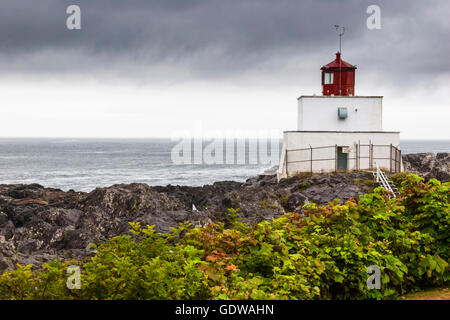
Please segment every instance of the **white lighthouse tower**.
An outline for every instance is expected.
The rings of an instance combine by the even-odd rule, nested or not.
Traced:
[[[399,132],[383,131],[382,114],[382,96],[361,96],[355,95],[355,76],[356,66],[342,60],[340,50],[336,54],[335,60],[322,67],[322,95],[318,96],[301,95],[298,99],[297,131],[284,131],[283,147],[278,172],[279,179],[305,172],[326,172],[356,170],[372,170],[377,166],[390,172],[400,172],[402,168]]]

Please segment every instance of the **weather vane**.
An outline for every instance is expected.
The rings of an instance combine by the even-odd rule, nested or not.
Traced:
[[[335,28],[338,33],[339,37],[339,51],[341,54],[341,39],[345,32],[345,28],[344,26],[334,25]]]

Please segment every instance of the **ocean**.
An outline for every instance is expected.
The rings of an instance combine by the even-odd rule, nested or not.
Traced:
[[[225,180],[244,181],[251,176],[257,175],[273,167],[273,163],[252,162],[252,157],[257,157],[257,153],[249,151],[250,141],[246,141],[245,156],[245,163],[239,164],[174,164],[171,155],[172,148],[179,142],[168,139],[76,139],[48,138],[44,139],[6,138],[0,138],[0,184],[26,184],[37,183],[47,187],[59,188],[63,190],[90,191],[97,187],[102,187],[120,183],[128,183],[137,182],[152,185],[184,185],[199,186]],[[401,147],[404,154],[428,152],[450,152],[450,140],[445,141],[417,140],[401,140]],[[209,143],[205,141],[204,146]]]

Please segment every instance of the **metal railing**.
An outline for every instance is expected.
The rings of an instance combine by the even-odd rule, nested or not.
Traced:
[[[376,173],[375,175],[377,184],[378,183],[382,185],[381,186],[391,193],[392,197],[396,197],[396,195],[391,186],[391,185],[388,180],[384,173],[376,163]]]
[[[375,169],[374,164],[376,160],[389,160],[389,172],[394,173],[401,171],[401,150],[391,144],[389,145],[376,145],[369,142],[369,144],[362,144],[358,141],[355,145],[355,152],[352,152],[354,156],[352,157],[346,157],[345,160],[349,162],[354,161],[354,165],[353,168],[357,170],[361,170],[361,159],[368,159],[368,167],[363,169],[373,170]],[[289,165],[296,163],[309,163],[309,170],[303,170],[303,172],[314,172],[314,163],[320,161],[334,161],[334,171],[338,171],[338,151],[340,147],[338,145],[330,146],[312,147],[311,144],[309,148],[294,149],[286,150],[284,157],[284,170],[288,175],[289,171]],[[325,150],[327,149],[334,149],[333,153],[334,157],[324,157],[317,156],[317,150]],[[382,153],[383,154],[389,154],[389,157],[377,157],[373,155],[377,152],[373,152],[378,148],[389,148],[389,150]],[[307,154],[300,160],[291,160],[290,157],[295,153],[300,153]],[[362,152],[363,148],[367,148],[367,152]],[[331,155],[331,152],[326,153]]]

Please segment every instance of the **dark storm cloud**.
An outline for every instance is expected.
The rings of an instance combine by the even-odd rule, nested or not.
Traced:
[[[353,63],[366,66],[366,70],[375,72],[381,68],[393,78],[405,72],[426,75],[448,73],[450,69],[448,61],[449,41],[449,24],[443,14],[449,7],[446,0],[438,1],[362,1],[358,0],[338,1],[311,0],[307,1],[291,0],[135,0],[64,0],[0,0],[0,74],[19,73],[39,74],[93,72],[107,71],[119,74],[137,75],[158,66],[170,65],[183,67],[196,77],[231,77],[247,70],[258,70],[258,66],[275,59],[278,64],[295,57],[306,64],[319,55],[327,58],[323,63],[328,63],[337,48],[337,38],[332,26],[337,23],[346,25],[347,29],[344,39],[344,51]],[[82,11],[82,31],[70,31],[66,29],[66,7],[71,4],[78,4]],[[366,9],[371,3],[381,6],[382,20],[382,29],[371,31],[366,28]]]

